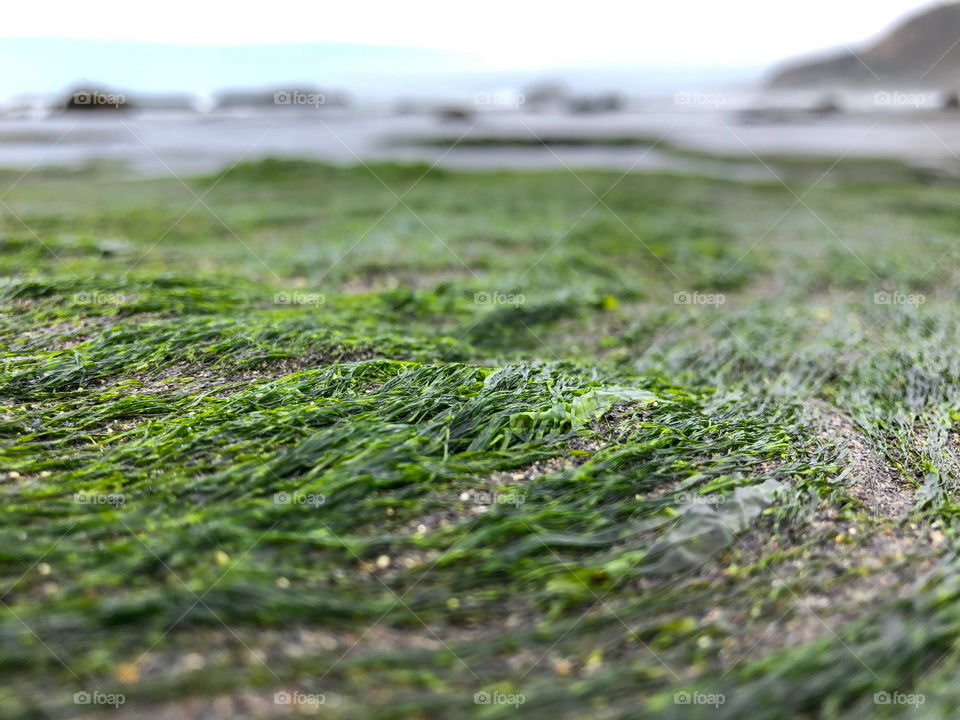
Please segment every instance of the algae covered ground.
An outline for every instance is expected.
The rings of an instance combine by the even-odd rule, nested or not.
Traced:
[[[0,173],[0,510],[0,716],[12,718],[216,718],[308,716],[337,718],[954,717],[960,712],[960,574],[955,556],[960,468],[959,206],[956,186],[861,162],[776,164],[766,182],[598,172],[457,173],[419,166],[337,167],[268,159],[197,179],[134,180],[115,167]]]

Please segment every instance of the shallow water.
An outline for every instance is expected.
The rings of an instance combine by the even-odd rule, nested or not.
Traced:
[[[589,167],[643,171],[665,169],[729,173],[730,169],[665,152],[669,146],[752,158],[752,153],[901,158],[920,163],[954,164],[960,156],[960,115],[930,110],[879,113],[857,112],[817,119],[800,113],[784,122],[746,123],[732,109],[684,109],[655,107],[645,111],[586,115],[548,114],[528,112],[485,113],[462,121],[445,122],[430,114],[395,115],[381,112],[264,110],[230,114],[163,112],[110,115],[54,114],[43,118],[9,117],[0,119],[0,167],[77,166],[94,159],[119,160],[147,175],[214,171],[235,162],[271,156],[311,158],[341,164],[383,161],[424,162],[463,169]],[[456,138],[462,135],[514,137],[535,141],[540,136],[572,135],[590,138],[593,144],[544,147],[438,147],[413,144],[411,139]],[[621,139],[630,135],[642,140],[662,138],[661,146],[596,144],[603,136]]]

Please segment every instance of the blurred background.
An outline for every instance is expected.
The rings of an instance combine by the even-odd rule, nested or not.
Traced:
[[[420,161],[465,168],[579,167],[692,170],[723,175],[761,173],[753,155],[893,157],[939,173],[955,174],[960,150],[960,4],[897,0],[844,4],[820,0],[789,6],[760,2],[592,3],[588,12],[543,4],[487,3],[481,11],[433,2],[406,4],[340,4],[311,11],[285,0],[271,4],[270,13],[240,16],[223,3],[197,4],[177,1],[133,9],[117,2],[55,10],[25,3],[11,9],[0,33],[0,167],[77,166],[96,160],[117,161],[145,175],[212,171],[246,158],[298,156],[345,164],[381,160]]]

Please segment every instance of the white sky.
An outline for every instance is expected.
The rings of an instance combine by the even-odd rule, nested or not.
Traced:
[[[906,12],[937,3],[927,0],[592,0],[588,2],[524,0],[485,0],[471,4],[428,0],[348,1],[273,0],[251,3],[193,0],[154,2],[124,0],[27,2],[8,0],[3,10],[0,37],[55,37],[202,44],[296,43],[355,43],[428,48],[480,53],[491,69],[548,67],[553,65],[654,62],[675,63],[743,63],[768,62],[809,51],[866,40],[883,31]]]

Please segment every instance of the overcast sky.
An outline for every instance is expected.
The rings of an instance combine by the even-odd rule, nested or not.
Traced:
[[[386,100],[412,96],[456,97],[483,91],[521,91],[540,80],[558,81],[577,92],[611,91],[653,95],[680,90],[721,88],[725,91],[752,87],[780,60],[821,50],[860,45],[877,37],[909,13],[941,3],[917,0],[686,0],[592,0],[580,3],[532,0],[485,0],[479,4],[429,0],[382,1],[276,0],[251,4],[213,0],[23,2],[8,0],[0,26],[0,102],[27,96],[48,96],[88,87],[115,88],[133,93],[180,92],[204,94],[231,87],[317,87],[346,90],[357,97]]]
[[[194,44],[311,43],[357,43],[452,50],[480,54],[486,66],[495,69],[533,68],[584,63],[764,63],[813,50],[860,42],[877,35],[908,11],[938,3],[913,0],[726,0],[634,0],[574,2],[515,0],[486,0],[477,4],[429,0],[316,2],[289,0],[251,3],[193,0],[154,2],[58,0],[54,2],[8,2],[4,6],[0,37],[61,37]]]

